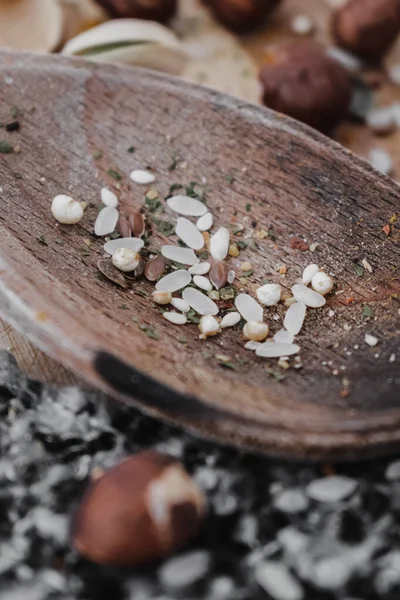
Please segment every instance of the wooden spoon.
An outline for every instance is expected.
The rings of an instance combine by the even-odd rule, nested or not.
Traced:
[[[146,71],[112,66],[96,66],[83,61],[56,57],[3,53],[0,61],[1,89],[1,121],[6,121],[11,106],[22,111],[20,132],[2,134],[21,151],[0,156],[2,193],[0,267],[0,314],[44,351],[93,384],[151,414],[182,425],[200,435],[231,444],[275,454],[303,458],[349,458],[381,453],[400,446],[399,296],[400,238],[397,218],[400,204],[399,187],[338,145],[310,129],[283,116],[182,81]],[[302,369],[289,369],[280,382],[276,360],[260,359],[246,349],[236,328],[201,343],[195,324],[180,328],[165,321],[150,301],[153,284],[138,281],[127,291],[104,279],[95,268],[104,244],[92,235],[102,185],[116,190],[121,199],[121,212],[143,206],[145,189],[130,182],[128,175],[133,168],[154,167],[157,190],[164,199],[171,184],[207,181],[205,193],[218,225],[245,225],[245,234],[251,232],[259,248],[243,250],[238,261],[251,261],[255,275],[248,280],[255,285],[264,280],[279,282],[289,290],[307,264],[316,262],[334,274],[338,287],[323,310],[310,310],[300,337]],[[62,192],[90,203],[82,222],[75,226],[57,225],[50,212],[51,199]],[[293,248],[293,235],[319,245],[314,253]],[[279,321],[267,317],[273,331],[281,327],[284,306],[278,307]],[[375,334],[380,343],[372,348],[365,343],[365,334]],[[157,247],[166,238],[155,230],[151,245]],[[375,318],[362,316],[366,305],[374,310]],[[229,357],[234,370],[225,368],[221,354]],[[278,266],[287,265],[286,277],[277,274]],[[256,237],[261,230],[271,232],[263,240]],[[170,170],[173,157],[178,157],[176,170]],[[159,340],[147,336],[155,329]],[[381,230],[389,223],[390,235]]]

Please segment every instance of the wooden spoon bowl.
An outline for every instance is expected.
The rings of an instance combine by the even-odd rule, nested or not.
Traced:
[[[111,66],[95,66],[84,61],[4,52],[1,56],[0,121],[6,121],[13,106],[21,112],[21,131],[4,135],[21,151],[0,155],[2,193],[0,267],[0,314],[45,352],[98,387],[154,415],[182,425],[203,436],[267,453],[304,458],[348,458],[381,453],[400,446],[400,394],[399,303],[400,233],[394,217],[400,206],[399,187],[334,142],[283,116],[188,83],[147,71]],[[244,347],[237,328],[201,342],[195,324],[179,328],[165,321],[150,299],[154,285],[141,279],[125,291],[102,277],[96,267],[104,243],[92,235],[102,186],[119,189],[121,211],[143,207],[145,189],[129,181],[130,170],[150,166],[155,170],[157,190],[164,199],[171,185],[206,181],[206,195],[217,224],[244,227],[243,235],[232,236],[238,241],[253,238],[257,248],[246,247],[232,265],[248,260],[254,269],[248,288],[266,280],[279,282],[289,290],[307,264],[316,262],[334,274],[337,286],[323,310],[310,310],[300,337],[302,368],[290,368],[279,382],[277,361],[258,358]],[[55,222],[50,211],[51,198],[63,192],[90,204],[80,225],[66,227]],[[267,315],[272,331],[281,328],[284,305]],[[315,252],[294,247],[293,236],[318,244]],[[154,226],[150,244],[156,248],[166,239]],[[380,343],[372,348],[365,343],[365,333],[375,334]],[[373,309],[375,318],[365,318],[365,305]],[[233,369],[228,369],[219,355],[227,356]],[[392,219],[390,236],[381,230]],[[276,270],[286,264],[287,274],[283,277]],[[359,268],[365,258],[373,270]],[[173,157],[178,156],[177,167],[170,171]],[[159,339],[147,336],[153,330]]]

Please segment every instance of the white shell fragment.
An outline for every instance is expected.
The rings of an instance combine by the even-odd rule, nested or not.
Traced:
[[[231,284],[234,282],[236,275],[235,271],[231,270],[228,273],[227,281],[230,285]]]
[[[167,245],[163,245],[161,249],[161,254],[166,258],[173,261],[186,265],[195,265],[200,262],[193,250],[188,248],[183,248],[179,246]]]
[[[302,280],[303,284],[307,286],[311,283],[313,277],[318,273],[319,269],[318,265],[316,264],[309,264],[304,270],[302,276]]]
[[[118,238],[114,240],[109,241],[104,244],[103,248],[105,252],[111,255],[119,248],[128,248],[136,252],[138,252],[142,249],[144,245],[144,241],[139,238],[130,237],[125,238]]]
[[[155,175],[150,172],[146,170],[134,170],[130,173],[130,177],[133,182],[142,185],[147,185],[153,183],[155,180]]]
[[[294,336],[298,334],[301,330],[305,319],[306,313],[306,305],[302,302],[296,302],[290,306],[286,313],[284,320],[284,326],[287,331],[290,334]]]
[[[210,270],[211,265],[207,262],[203,262],[194,265],[188,269],[189,273],[192,275],[203,275],[207,274]]]
[[[76,224],[82,219],[84,212],[80,203],[69,196],[65,195],[56,195],[52,202],[51,209],[53,216],[57,221],[63,224]]]
[[[377,345],[379,341],[376,337],[370,334],[365,334],[365,341],[368,346],[373,347]]]
[[[275,333],[273,340],[277,343],[292,344],[294,340],[294,335],[288,331],[283,329]]]
[[[193,280],[194,284],[201,289],[207,291],[207,292],[211,291],[213,286],[212,285],[210,281],[210,280],[203,276],[199,275],[194,275]]]
[[[228,253],[229,248],[229,244],[230,234],[228,229],[222,226],[210,239],[210,252],[215,261],[221,261],[225,259]]]
[[[95,235],[100,236],[104,236],[112,233],[115,229],[119,216],[118,210],[113,207],[105,207],[99,212],[95,222],[94,229]]]
[[[192,278],[188,271],[184,270],[177,270],[165,276],[158,281],[156,285],[156,290],[163,291],[168,291],[172,293],[181,289],[191,283]]]
[[[334,283],[333,279],[326,272],[320,271],[313,276],[311,283],[313,290],[319,293],[324,296],[333,290]]]
[[[241,319],[241,315],[237,312],[230,312],[224,316],[220,324],[220,328],[225,328],[232,327],[239,323]]]
[[[109,207],[116,208],[119,202],[117,196],[111,191],[106,188],[102,188],[101,191],[101,200],[104,205]]]
[[[302,284],[295,284],[292,288],[292,292],[294,297],[297,302],[303,302],[307,306],[314,308],[318,308],[324,306],[326,302],[325,298],[320,294],[314,291]]]
[[[235,300],[235,305],[237,309],[243,318],[247,321],[252,321],[261,322],[263,319],[263,309],[257,301],[253,298],[247,294],[240,293]]]
[[[118,269],[123,272],[130,272],[136,269],[139,263],[139,257],[138,253],[130,249],[126,248],[119,248],[112,254],[112,261],[114,266]]]
[[[177,213],[181,215],[186,216],[200,217],[206,214],[208,209],[204,203],[197,199],[187,196],[182,195],[179,195],[168,198],[167,203],[170,209]]]
[[[216,335],[220,330],[220,325],[214,317],[210,315],[206,315],[201,317],[199,325],[199,329],[201,333],[201,338],[203,339],[209,336]]]
[[[296,344],[280,343],[274,343],[266,342],[257,347],[256,352],[257,356],[268,358],[279,358],[283,356],[290,356],[296,354],[300,351],[300,347]]]
[[[200,217],[197,221],[196,226],[201,232],[207,231],[212,228],[213,222],[213,217],[212,213],[208,212],[206,214]]]
[[[183,314],[171,311],[172,312],[164,312],[162,316],[167,320],[172,323],[178,325],[182,325],[186,324],[187,320],[186,316]]]
[[[175,230],[176,235],[183,241],[186,245],[195,250],[201,250],[204,245],[204,239],[201,233],[192,222],[185,218],[179,217],[177,223]]]
[[[173,307],[181,312],[185,313],[189,311],[190,310],[190,306],[186,301],[181,298],[172,298],[170,303]]]
[[[256,294],[259,301],[262,305],[269,306],[273,306],[279,303],[281,296],[281,286],[278,284],[266,284],[256,289]]]
[[[194,288],[186,288],[182,295],[183,299],[189,304],[191,308],[201,315],[217,315],[219,310],[217,304],[207,296],[198,290]]]
[[[245,324],[243,331],[243,335],[245,339],[255,341],[261,342],[261,341],[265,340],[269,333],[269,328],[267,324],[260,322],[250,321]]]
[[[372,148],[369,154],[369,162],[376,170],[385,175],[391,174],[393,167],[393,163],[392,158],[388,152],[382,148]]]

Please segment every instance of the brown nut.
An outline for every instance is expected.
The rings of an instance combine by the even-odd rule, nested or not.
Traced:
[[[350,0],[343,7],[334,12],[332,19],[332,30],[334,37],[339,45],[368,61],[377,61],[381,60],[393,44],[400,32],[400,0]]]
[[[327,132],[340,122],[345,116],[351,101],[352,85],[350,76],[346,70],[336,61],[327,56],[323,48],[313,42],[304,41],[285,44],[272,50],[268,56],[267,63],[261,68],[260,79],[263,89],[263,103],[268,107],[297,119],[321,131]]]
[[[105,8],[112,17],[121,18],[131,18],[157,21],[161,23],[166,23],[175,16],[177,9],[177,0],[97,0],[99,4]]]
[[[215,18],[224,26],[234,32],[240,34],[248,33],[260,27],[275,7],[279,4],[280,0],[203,0],[203,4],[209,7]]]
[[[112,566],[129,566],[141,564],[162,558],[183,545],[196,534],[205,512],[205,500],[203,495],[181,464],[172,458],[152,451],[146,451],[124,460],[91,483],[75,516],[72,529],[72,542],[77,551],[94,562]]]

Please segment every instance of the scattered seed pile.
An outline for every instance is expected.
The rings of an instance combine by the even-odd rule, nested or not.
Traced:
[[[130,408],[116,405],[103,396],[73,388],[56,389],[29,381],[20,373],[12,356],[3,351],[0,355],[0,600],[177,600],[181,598],[193,600],[398,600],[400,591],[400,460],[394,458],[344,466],[323,466],[295,465],[225,449],[199,440],[142,415]],[[208,504],[208,515],[198,538],[185,550],[161,563],[135,571],[100,568],[84,560],[71,551],[68,536],[70,516],[87,485],[89,475],[95,467],[110,467],[126,455],[146,448],[155,448],[179,458],[205,493]]]
[[[94,234],[100,237],[114,236],[103,245],[105,256],[99,260],[98,267],[103,274],[120,287],[129,287],[126,278],[136,279],[143,276],[156,285],[151,298],[156,305],[173,307],[162,313],[162,317],[174,325],[181,326],[194,321],[188,318],[189,312],[197,321],[201,340],[221,333],[228,327],[239,327],[242,338],[248,341],[246,348],[267,359],[278,358],[285,369],[290,367],[289,357],[300,353],[300,345],[295,343],[295,338],[301,331],[308,308],[321,308],[326,304],[325,296],[332,291],[334,284],[332,277],[320,269],[317,264],[310,264],[291,288],[292,294],[284,295],[280,283],[266,283],[256,289],[257,300],[251,295],[235,288],[236,271],[230,268],[229,258],[238,256],[238,247],[231,243],[230,230],[224,225],[213,231],[214,215],[200,198],[188,195],[169,195],[164,206],[171,220],[163,222],[170,235],[176,236],[177,244],[163,244],[160,249],[147,250],[147,260],[140,254],[149,240],[144,209],[131,211],[127,217],[119,213],[117,195],[104,187],[100,193],[102,205],[94,224]],[[84,206],[69,196],[59,195],[52,200],[52,214],[58,222],[70,225],[78,223],[84,215]],[[288,309],[284,321],[284,328],[276,333],[273,339],[268,339],[270,329],[264,318],[264,308],[269,309],[282,301]],[[130,175],[131,181],[140,186],[148,186],[156,181],[154,174],[146,170],[134,170]],[[220,313],[221,292],[230,284],[235,307]],[[240,266],[241,273],[253,274],[252,264],[244,262]],[[156,195],[153,199],[161,206],[161,202]],[[205,251],[210,260],[202,260]]]

